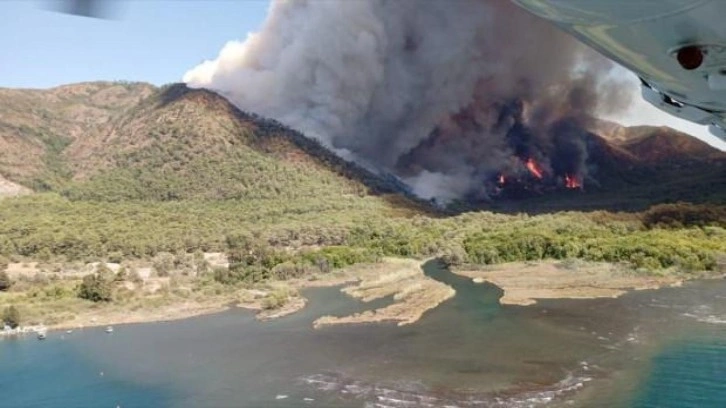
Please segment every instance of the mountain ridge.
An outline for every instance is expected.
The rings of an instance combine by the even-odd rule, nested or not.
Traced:
[[[616,123],[602,120],[597,120],[593,130],[613,145],[617,146],[642,160],[649,162],[658,162],[676,156],[683,156],[682,159],[695,160],[701,161],[726,159],[726,152],[720,150],[697,138],[667,126],[650,126],[642,125],[626,127]]]
[[[157,88],[150,84],[123,82],[88,82],[61,86],[46,90],[0,89],[0,148],[0,174],[12,182],[39,191],[52,190],[74,199],[142,199],[168,200],[189,199],[222,199],[258,196],[286,198],[328,194],[332,184],[340,194],[401,196],[403,200],[420,208],[431,207],[424,201],[412,196],[406,185],[394,175],[378,174],[341,158],[318,142],[273,120],[239,110],[224,97],[209,90],[188,88],[185,84],[172,84]],[[683,133],[664,127],[624,127],[611,122],[599,121],[588,140],[591,165],[598,168],[590,188],[611,191],[680,177],[685,172],[689,181],[700,182],[698,174],[708,172],[708,183],[718,182],[724,171],[725,153]],[[343,178],[337,182],[325,175],[330,171]],[[682,173],[671,171],[675,162]],[[300,186],[305,186],[311,191],[302,193]],[[306,172],[314,172],[314,177],[305,177]],[[251,181],[250,177],[270,182]]]

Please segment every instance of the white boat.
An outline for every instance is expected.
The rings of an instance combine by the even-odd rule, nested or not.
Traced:
[[[113,328],[112,326],[108,326],[107,328],[106,326],[105,332],[107,333],[111,333],[113,332]]]
[[[47,338],[46,332],[42,331],[40,332],[38,332],[37,336],[38,340],[43,340]]]

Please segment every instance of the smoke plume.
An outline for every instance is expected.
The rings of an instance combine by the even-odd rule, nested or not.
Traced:
[[[548,177],[577,177],[582,183],[587,176],[587,126],[596,114],[625,107],[628,94],[609,73],[613,66],[549,24],[504,0],[370,0],[352,1],[274,0],[261,30],[241,42],[231,41],[224,46],[218,58],[193,68],[183,78],[191,87],[203,87],[218,91],[242,109],[272,117],[326,144],[343,156],[375,168],[401,176],[420,196],[447,200],[466,197],[486,199],[498,189],[493,178],[505,175],[519,177],[526,174],[526,161],[532,158]]]

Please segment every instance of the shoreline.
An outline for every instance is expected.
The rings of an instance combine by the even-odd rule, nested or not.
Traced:
[[[330,287],[352,284],[360,280],[360,268],[377,270],[384,267],[386,263],[382,263],[359,265],[323,275],[319,275],[282,282],[273,282],[268,290],[242,289],[219,296],[215,299],[200,301],[189,300],[179,301],[172,300],[162,306],[150,306],[134,309],[134,305],[114,304],[84,305],[85,309],[79,312],[71,319],[49,324],[34,322],[28,325],[23,325],[11,331],[4,331],[0,325],[0,338],[19,337],[36,334],[40,332],[54,332],[130,324],[166,322],[219,313],[234,309],[242,309],[254,313],[256,319],[264,322],[296,313],[304,308],[309,301],[298,292],[307,288]],[[267,295],[279,288],[293,292],[280,307],[266,308],[264,303]],[[54,319],[49,314],[45,319]]]
[[[224,305],[184,308],[180,310],[178,305],[158,310],[152,310],[147,313],[136,314],[121,310],[111,314],[108,316],[96,315],[92,317],[85,316],[69,321],[46,325],[42,324],[24,326],[20,326],[14,330],[21,329],[17,332],[7,332],[0,329],[0,338],[7,337],[22,336],[36,334],[40,332],[52,332],[72,330],[81,330],[89,328],[95,328],[107,326],[114,326],[132,324],[170,322],[194,317],[219,313],[229,310],[238,306],[228,305]],[[171,311],[168,309],[178,309]]]
[[[157,306],[119,305],[91,305],[79,312],[71,319],[51,324],[33,324],[21,327],[21,333],[0,330],[0,338],[26,335],[44,331],[57,331],[129,324],[166,322],[219,313],[237,308],[251,311],[259,321],[268,321],[293,314],[305,308],[309,300],[298,292],[307,288],[315,288],[341,286],[341,291],[350,297],[366,303],[388,297],[394,300],[386,306],[343,316],[322,315],[312,322],[315,329],[340,324],[395,323],[399,326],[415,323],[427,312],[456,294],[454,289],[425,275],[421,266],[427,261],[401,258],[386,258],[377,263],[356,265],[327,274],[271,283],[267,290],[241,289],[209,299],[197,300],[186,299],[182,301],[171,299],[165,304]],[[536,304],[539,299],[573,299],[616,298],[634,290],[654,289],[680,286],[686,279],[678,276],[659,276],[637,275],[612,264],[579,262],[572,266],[554,260],[534,263],[514,263],[475,268],[450,268],[451,273],[468,278],[477,284],[488,282],[502,289],[504,294],[499,300],[500,304],[524,306]],[[290,292],[282,306],[269,308],[264,301],[278,288]],[[698,275],[689,280],[709,277]]]
[[[173,304],[167,307],[136,314],[125,311],[118,311],[106,316],[98,315],[88,318],[84,317],[51,325],[38,325],[20,326],[10,331],[0,330],[0,339],[4,337],[19,337],[37,334],[41,332],[53,332],[71,330],[79,330],[109,326],[118,326],[132,324],[157,323],[169,322],[220,313],[235,309],[245,310],[254,313],[257,320],[266,321],[286,316],[297,312],[303,309],[308,301],[302,297],[296,297],[282,307],[274,309],[264,309],[256,303],[251,304],[223,302],[217,305],[189,307],[180,309],[178,304]]]

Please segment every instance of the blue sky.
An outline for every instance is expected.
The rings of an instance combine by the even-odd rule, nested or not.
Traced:
[[[98,80],[129,80],[150,82],[157,85],[180,81],[185,72],[205,60],[216,58],[223,45],[230,40],[242,39],[259,28],[264,20],[270,0],[105,0],[111,3],[114,19],[106,20],[75,16],[49,11],[48,7],[54,0],[0,0],[0,87],[45,88],[68,83]],[[726,151],[726,143],[710,135],[705,128],[670,116],[642,101],[638,95],[635,106],[627,114],[609,118],[627,125],[649,124],[670,126],[698,137]],[[631,74],[623,73],[632,76],[634,91],[638,83]]]
[[[263,22],[269,4],[268,0],[216,0],[198,1],[188,0],[166,1],[144,0],[118,2],[111,0],[114,19],[104,20],[70,15],[49,11],[48,5],[53,3],[47,0],[0,0],[0,87],[22,87],[43,88],[68,83],[95,80],[137,80],[160,84],[179,81],[186,71],[204,60],[216,57],[221,47],[229,40],[244,38],[248,32],[256,30]]]

